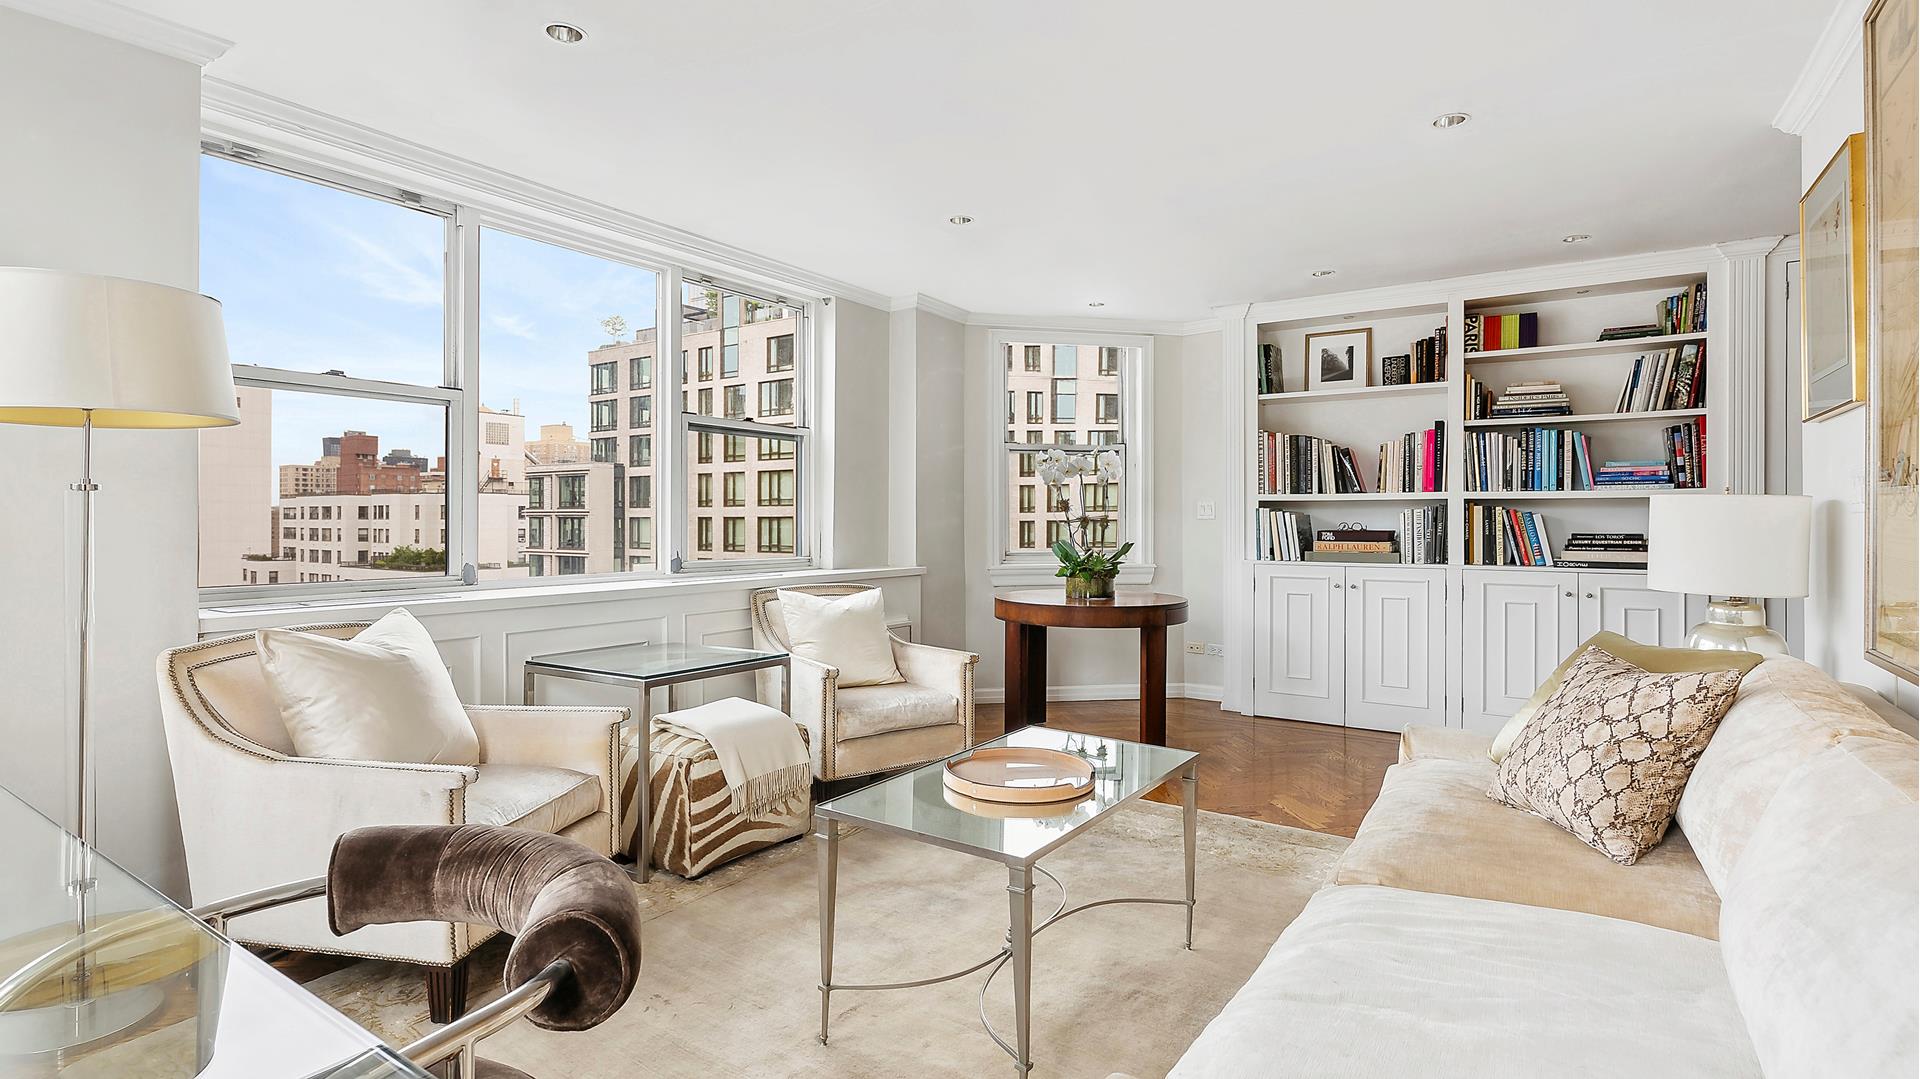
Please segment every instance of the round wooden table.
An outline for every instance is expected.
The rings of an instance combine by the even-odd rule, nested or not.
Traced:
[[[1138,742],[1165,745],[1166,629],[1188,621],[1188,600],[1176,595],[1118,589],[1114,598],[1105,600],[1069,600],[1061,587],[1012,591],[995,597],[994,615],[1006,623],[1005,668],[1005,728],[1010,731],[1026,724],[1045,724],[1046,688],[1046,633],[1048,628],[1124,628],[1140,630],[1140,706]]]

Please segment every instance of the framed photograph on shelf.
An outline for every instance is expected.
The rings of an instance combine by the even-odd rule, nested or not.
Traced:
[[[1368,376],[1371,363],[1371,327],[1306,334],[1303,351],[1305,355],[1305,385],[1309,391],[1364,387],[1369,385]]]
[[[1866,12],[1863,30],[1865,68],[1869,295],[1866,523],[1866,658],[1907,681],[1920,681],[1920,474],[1915,470],[1920,453],[1920,152],[1915,125],[1920,122],[1920,5],[1914,0],[1876,0]]]
[[[1828,418],[1867,400],[1867,334],[1866,153],[1863,133],[1849,136],[1800,201],[1801,256],[1802,421]]]

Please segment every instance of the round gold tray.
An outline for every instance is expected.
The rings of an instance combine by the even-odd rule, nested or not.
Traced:
[[[1093,766],[1082,758],[1056,750],[1030,747],[998,747],[978,749],[966,757],[947,762],[942,777],[947,789],[964,796],[989,802],[1023,804],[1064,802],[1080,798],[1092,790]]]

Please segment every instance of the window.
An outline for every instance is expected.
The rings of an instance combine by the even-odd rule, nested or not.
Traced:
[[[665,496],[689,511],[698,496],[688,435],[724,438],[723,504],[755,507],[762,461],[792,476],[767,481],[788,534],[778,553],[805,554],[797,533],[799,471],[806,466],[808,348],[804,305],[707,282],[682,286],[677,322],[658,323],[659,285],[670,268],[624,261],[619,241],[601,242],[592,253],[545,240],[547,226],[355,178],[263,151],[241,160],[211,144],[201,164],[203,281],[223,299],[244,428],[201,435],[202,505],[200,579],[207,587],[349,587],[388,575],[448,588],[471,566],[482,580],[677,567],[687,532],[652,544],[655,475]],[[743,515],[735,534],[687,559],[753,556],[758,513]],[[583,547],[531,557],[534,541],[557,542],[561,524],[537,519],[566,503]],[[295,529],[294,524],[348,519],[383,525],[394,516],[417,523],[384,539],[385,530]],[[682,382],[690,399],[654,412],[659,382]],[[356,568],[348,573],[276,572],[258,561]],[[671,473],[654,472],[652,434],[670,436],[660,452]],[[400,565],[393,548],[418,547],[431,555]],[[472,301],[471,317],[450,317]]]
[[[790,555],[795,552],[794,541],[794,519],[790,517],[763,518],[758,523],[758,552],[765,554],[779,554]]]
[[[585,550],[586,518],[574,516],[555,517],[556,547],[563,550]]]
[[[998,584],[1022,583],[1051,562],[1046,548],[1071,534],[1098,549],[1110,550],[1131,539],[1138,546],[1128,559],[1130,565],[1151,564],[1138,498],[1151,478],[1134,427],[1145,427],[1140,412],[1147,407],[1136,388],[1149,378],[1150,337],[1095,335],[1091,341],[1064,334],[1021,340],[1021,333],[989,333],[989,356],[999,356],[1003,348],[1024,361],[1002,372],[1002,364],[993,364],[994,376],[1005,381],[994,391],[1025,395],[1025,407],[1008,420],[996,395],[988,421],[1004,440],[1004,481],[993,517],[997,553],[988,571]],[[1083,457],[1110,450],[1120,454],[1122,475],[1117,482],[1093,477],[1050,487],[1037,482],[1041,455],[1052,448]],[[1084,526],[1065,523],[1065,514],[1097,518]],[[1082,395],[1090,397],[1091,409],[1079,407]]]
[[[763,471],[758,474],[758,505],[764,507],[789,507],[795,505],[795,493],[794,489],[795,473],[792,469]]]
[[[648,549],[652,548],[653,522],[650,517],[637,516],[628,518],[628,545],[633,548]]]
[[[782,380],[761,382],[759,387],[760,397],[760,413],[762,417],[791,415],[793,407],[793,382],[790,378]]]
[[[790,333],[767,338],[766,367],[767,372],[779,372],[792,370],[794,366],[794,335]]]
[[[688,283],[683,288],[681,333],[688,348],[712,350],[721,378],[742,380],[722,386],[719,415],[703,402],[682,416],[689,435],[686,471],[691,562],[796,554],[800,473],[805,463],[800,444],[808,436],[803,392],[806,356],[801,308],[778,299],[749,295],[713,285]],[[698,511],[712,506],[716,483],[721,507],[754,506],[762,511],[750,526],[747,516],[722,516],[720,544],[712,543],[713,520]],[[772,542],[749,544],[749,532],[767,528]],[[727,467],[715,481],[715,439]],[[778,425],[782,434],[766,435],[767,425]],[[760,377],[778,371],[780,378]]]

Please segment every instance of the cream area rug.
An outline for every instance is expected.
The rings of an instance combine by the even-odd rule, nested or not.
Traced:
[[[619,1013],[593,1030],[562,1035],[518,1023],[481,1044],[479,1054],[551,1079],[666,1077],[968,1077],[1012,1075],[1012,1063],[979,1026],[979,989],[986,972],[918,990],[834,993],[830,1045],[818,1044],[818,905],[813,840],[805,837],[758,853],[692,882],[660,873],[640,889],[646,908],[642,972],[634,995]],[[1118,1070],[1142,1077],[1161,1076],[1250,975],[1277,936],[1327,878],[1347,839],[1203,811],[1198,825],[1195,950],[1182,950],[1183,915],[1179,906],[1117,905],[1077,913],[1040,934],[1034,944],[1032,1038],[1035,1077],[1103,1077]],[[1006,870],[995,863],[865,829],[841,839],[835,975],[842,982],[903,982],[963,968],[998,951],[1007,928]],[[1107,897],[1183,894],[1179,808],[1143,801],[1120,811],[1041,863],[1065,883],[1070,905]],[[416,968],[365,961],[314,980],[307,987],[395,1045],[429,1029],[422,980]],[[497,994],[506,941],[496,938],[476,953],[471,998],[477,1004]],[[1013,1031],[1008,971],[991,985],[987,1008],[1003,1038]],[[1058,890],[1038,879],[1036,920],[1058,906]]]

